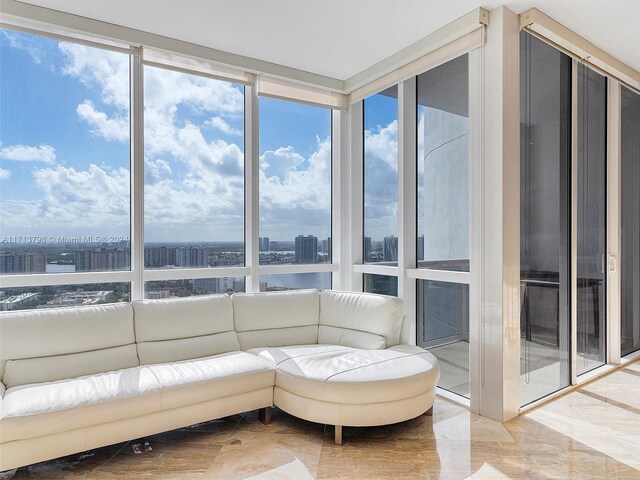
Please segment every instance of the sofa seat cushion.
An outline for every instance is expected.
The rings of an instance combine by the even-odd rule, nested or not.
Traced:
[[[399,400],[414,397],[429,391],[436,386],[440,373],[436,357],[420,347],[405,345],[400,345],[383,350],[366,350],[334,345],[313,345],[276,348],[253,349],[248,351],[271,361],[276,367],[276,386],[295,394],[309,398],[329,402],[351,404],[366,404]]]
[[[273,386],[275,379],[275,368],[271,362],[246,352],[232,352],[211,357],[172,363],[152,365],[144,367],[153,373],[160,385],[162,400],[162,409],[174,408],[237,394],[254,391]]]
[[[43,436],[58,432],[80,428],[138,416],[272,386],[274,381],[274,367],[270,362],[244,352],[234,352],[217,356],[174,363],[138,367],[107,373],[48,383],[26,385],[8,389],[4,396],[0,421],[0,442]]]
[[[159,410],[161,402],[160,387],[158,380],[151,371],[142,367],[135,367],[117,371],[65,380],[36,384],[31,384],[10,388],[5,392],[0,419],[0,433],[2,442],[43,436],[54,433],[140,415]]]

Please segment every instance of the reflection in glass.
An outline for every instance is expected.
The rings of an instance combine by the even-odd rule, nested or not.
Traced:
[[[439,359],[442,372],[438,386],[465,397],[469,397],[469,285],[426,280],[418,280],[418,333],[419,345],[425,347]]]
[[[521,400],[524,405],[569,385],[570,379],[569,347],[570,343],[569,248],[570,244],[570,111],[571,61],[569,57],[523,31],[521,37],[521,290]]]
[[[372,274],[364,274],[363,278],[364,284],[363,290],[364,292],[394,296],[398,296],[398,278],[395,276],[391,276]]]
[[[310,289],[315,289],[322,290],[331,288],[331,273],[321,273],[316,273],[285,274],[269,275],[264,275],[260,276],[260,291],[274,291],[287,290]]]
[[[621,273],[621,355],[627,355],[640,349],[640,95],[622,87],[621,149],[621,253],[619,262]]]
[[[606,78],[583,65],[578,65],[578,106],[577,216],[577,373],[581,374],[605,363],[606,277],[605,263],[606,251],[606,117],[607,83]]]
[[[244,265],[244,86],[195,75],[144,66],[144,141],[145,181],[144,192],[145,240],[144,263],[146,269],[175,268],[198,268]]]
[[[224,293],[229,294],[245,291],[245,281],[244,277],[222,277],[218,278],[189,279],[181,280],[171,280],[151,281],[145,282],[145,299],[157,299],[183,297],[212,294],[220,294]]]
[[[33,287],[6,288],[0,291],[0,311],[5,311],[82,306],[86,306],[130,301],[130,283],[98,283],[94,284],[70,285],[41,286]]]
[[[416,251],[418,268],[423,268],[452,271],[469,271],[469,231],[470,227],[469,190],[470,157],[469,146],[469,76],[468,53],[419,75],[417,81],[417,233]],[[422,280],[418,283],[418,336],[419,344],[430,349],[441,361],[442,374],[438,386],[469,398],[469,285]]]
[[[442,270],[469,271],[469,97],[468,55],[464,55],[420,75],[417,79],[418,114],[418,157],[417,161],[418,179],[418,223],[417,256],[419,267]]]
[[[398,107],[398,86],[393,86],[364,100],[364,206],[364,234],[363,257],[365,263],[384,263],[396,265],[398,258],[398,154],[397,131]]]
[[[259,260],[261,265],[278,264],[310,264],[331,262],[331,154],[332,150],[331,135],[331,109],[264,97],[260,97],[260,132],[259,229],[261,242]]]

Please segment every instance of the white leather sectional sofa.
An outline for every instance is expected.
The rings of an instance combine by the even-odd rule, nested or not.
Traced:
[[[218,295],[73,308],[1,313],[0,323],[0,471],[259,408],[262,420],[268,422],[271,405],[301,418],[336,426],[336,443],[342,443],[342,426],[367,426],[393,423],[416,417],[432,408],[440,368],[435,357],[421,348],[399,343],[402,325],[402,302],[396,298],[348,292],[306,290],[275,293]]]

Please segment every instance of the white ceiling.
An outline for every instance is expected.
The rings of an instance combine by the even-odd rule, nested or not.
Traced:
[[[23,0],[29,3],[178,39],[310,72],[344,80],[427,35],[442,26],[478,7],[492,9],[504,4],[517,13],[536,7],[636,70],[640,72],[640,0],[468,0],[124,0]]]

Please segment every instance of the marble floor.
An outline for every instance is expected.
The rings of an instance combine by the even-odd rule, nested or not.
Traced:
[[[469,341],[459,341],[439,346],[431,347],[428,350],[438,358],[441,370],[441,376],[437,386],[445,389],[462,396],[469,397],[470,388],[469,379]]]
[[[344,428],[344,446],[333,445],[333,428],[296,419],[278,410],[274,411],[272,424],[266,426],[259,423],[255,411],[148,437],[152,450],[134,455],[131,443],[115,445],[0,474],[0,478],[31,479],[242,479],[288,463],[298,458],[316,479],[460,479],[487,480],[530,479],[640,479],[640,362],[636,362],[503,424],[471,414],[464,408],[442,399],[437,399],[433,417],[424,415],[412,420],[389,426],[370,428]]]

